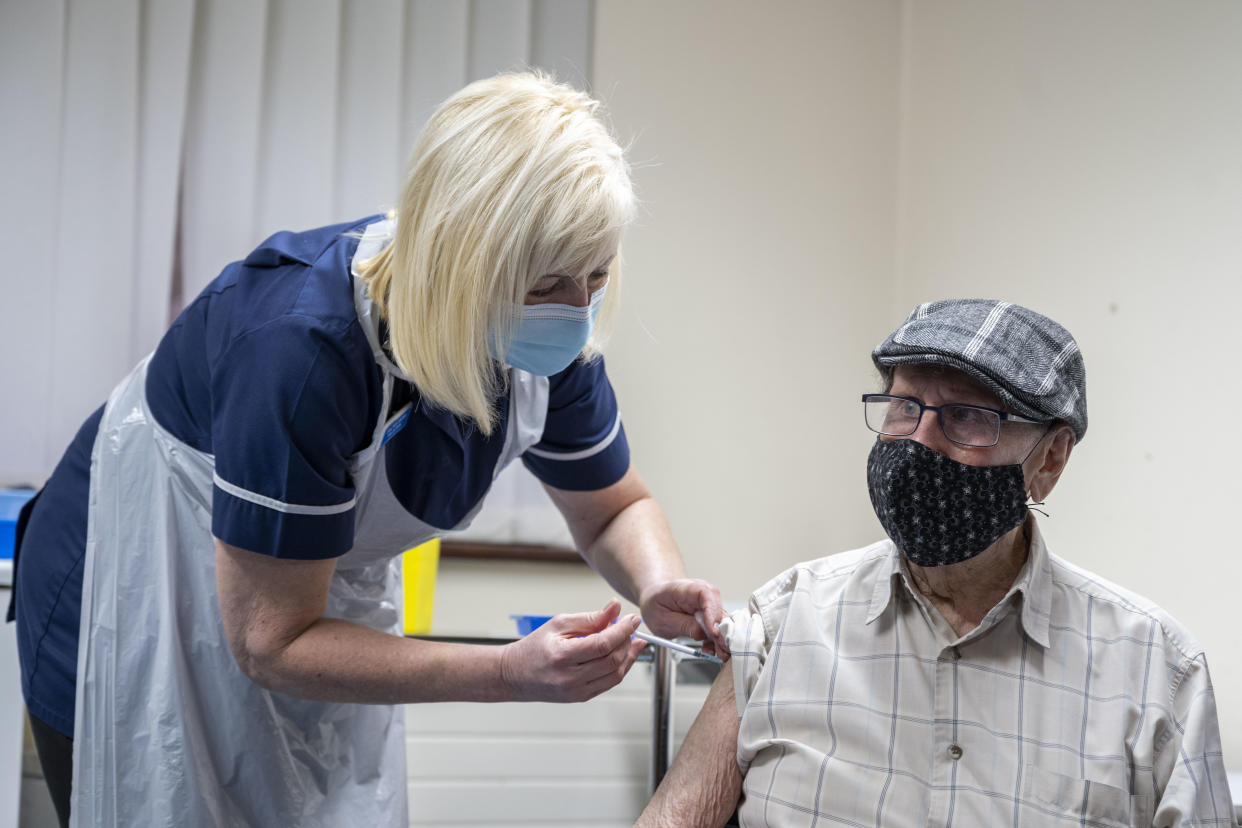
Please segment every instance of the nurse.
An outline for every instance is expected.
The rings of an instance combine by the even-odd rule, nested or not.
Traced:
[[[564,516],[583,557],[664,636],[691,635],[719,648],[720,595],[708,582],[688,578],[661,510],[634,469],[593,323],[615,303],[618,238],[635,211],[627,165],[588,96],[536,74],[512,74],[471,84],[437,109],[414,149],[399,207],[392,214],[310,231],[278,233],[222,272],[182,313],[156,348],[88,419],[29,511],[19,549],[14,596],[25,698],[59,814],[77,825],[406,825],[406,780],[400,703],[437,701],[583,701],[619,683],[637,658],[636,616],[619,617],[615,600],[596,612],[559,616],[528,637],[500,648],[400,638],[396,553],[470,522],[497,473],[518,458],[541,480]]]

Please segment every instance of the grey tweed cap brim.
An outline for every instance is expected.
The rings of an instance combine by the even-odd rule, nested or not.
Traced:
[[[1016,412],[1033,420],[1061,420],[1069,425],[1080,443],[1087,429],[1085,367],[1077,343],[1065,328],[1043,315],[1019,305],[990,299],[958,299],[924,303],[914,309],[904,323],[873,350],[872,357],[876,366],[887,379],[897,365],[940,364],[955,368],[980,381]]]

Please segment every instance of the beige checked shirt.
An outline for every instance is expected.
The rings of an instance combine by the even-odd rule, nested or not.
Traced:
[[[1032,516],[1030,557],[1011,589],[976,629],[960,638],[914,587],[891,540],[793,567],[755,592],[748,607],[726,619],[740,719],[737,758],[744,775],[740,821],[743,826],[983,826],[1234,826],[1212,687],[1203,650],[1173,619],[1154,605],[1048,553]]]

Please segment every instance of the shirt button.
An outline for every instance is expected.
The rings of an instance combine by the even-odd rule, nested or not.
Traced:
[[[950,758],[956,761],[960,759],[963,754],[962,748],[955,744],[949,747],[948,751]]]
[[[960,660],[961,656],[960,649],[955,646],[951,648],[951,656],[954,661]]]

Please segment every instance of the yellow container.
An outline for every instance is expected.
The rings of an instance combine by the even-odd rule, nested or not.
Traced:
[[[404,633],[409,634],[426,634],[431,628],[437,567],[440,550],[440,538],[435,538],[405,552],[402,557],[402,574],[404,598]]]

